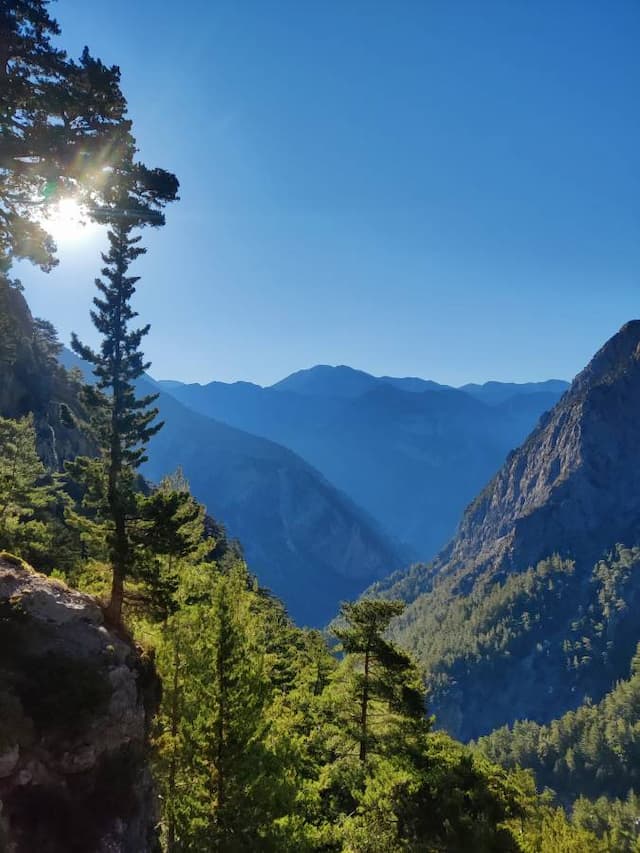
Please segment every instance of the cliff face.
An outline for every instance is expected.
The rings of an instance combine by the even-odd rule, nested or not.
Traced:
[[[96,601],[0,556],[0,850],[15,853],[145,853],[156,849],[154,841],[155,808],[152,783],[146,761],[146,731],[160,689],[151,664],[128,642],[107,629]]]
[[[0,275],[0,417],[19,418],[29,414],[33,416],[39,455],[50,470],[61,470],[65,461],[81,454],[90,454],[93,450],[91,443],[82,427],[86,414],[83,410],[79,395],[82,383],[70,375],[58,362],[56,357],[59,344],[51,339],[51,330],[44,328],[35,321],[21,292]]]
[[[462,572],[464,576],[524,569],[554,552],[579,560],[595,560],[616,542],[636,542],[640,534],[640,491],[638,487],[637,454],[640,447],[640,320],[627,323],[593,358],[553,410],[546,415],[522,447],[510,455],[503,468],[468,509],[453,540],[436,561],[435,569],[446,574]]]

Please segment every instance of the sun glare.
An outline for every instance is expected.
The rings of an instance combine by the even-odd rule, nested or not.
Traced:
[[[58,201],[49,214],[43,221],[43,226],[57,243],[70,242],[75,242],[84,238],[95,232],[99,226],[88,218],[79,203],[74,198],[65,198]]]

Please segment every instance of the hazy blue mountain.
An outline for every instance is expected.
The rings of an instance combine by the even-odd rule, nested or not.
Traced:
[[[461,386],[459,390],[463,391],[486,403],[495,404],[503,402],[517,395],[522,395],[542,393],[559,396],[569,388],[570,383],[563,380],[553,379],[540,382],[516,383],[490,381],[480,385],[472,383]]]
[[[184,383],[180,381],[168,380],[162,380],[159,384],[167,390],[170,390],[171,388],[178,387],[184,384]]]
[[[451,386],[444,385],[436,382],[415,377],[397,377],[383,376],[379,378],[379,382],[391,385],[401,390],[419,393],[426,391],[448,390],[452,390]]]
[[[360,370],[346,366],[317,365],[308,369],[296,371],[270,387],[277,390],[313,396],[328,397],[357,397],[382,384],[391,385],[401,390],[419,393],[438,390],[453,390],[451,386],[416,377],[396,377],[386,376],[376,377]],[[559,396],[568,388],[570,383],[563,380],[552,379],[547,381],[520,383],[490,381],[483,384],[468,383],[457,389],[466,393],[484,402],[492,404],[501,403],[514,396],[537,393],[550,393]]]
[[[379,382],[376,378],[365,372],[343,365],[336,366],[318,365],[311,368],[298,371],[288,376],[271,386],[273,390],[295,392],[293,393],[325,397],[351,397],[358,396],[374,387]]]
[[[321,397],[356,397],[382,384],[389,384],[402,390],[416,392],[445,389],[451,387],[416,377],[375,377],[363,371],[346,366],[317,365],[311,368],[297,371],[269,387],[276,390]]]
[[[210,514],[225,524],[230,535],[240,540],[251,569],[258,574],[260,581],[283,599],[298,622],[316,625],[325,624],[335,613],[341,599],[355,598],[368,584],[406,562],[409,554],[387,538],[372,519],[295,453],[275,443],[239,430],[190,409],[162,390],[157,403],[166,426],[150,441],[149,460],[143,472],[152,482],[182,466],[196,497],[205,504]],[[67,351],[62,359],[66,367],[78,366],[90,377],[87,366]],[[140,384],[141,394],[159,390],[157,384],[145,379]]]
[[[498,469],[509,451],[523,440],[542,413],[556,402],[560,392],[524,393],[517,389],[501,403],[491,406],[462,391],[417,379],[376,378],[350,368],[320,366],[294,374],[269,389],[243,382],[183,385],[159,383],[184,404],[203,414],[280,443],[298,453],[374,517],[395,537],[409,544],[422,558],[430,558],[450,537],[463,510],[480,487]]]

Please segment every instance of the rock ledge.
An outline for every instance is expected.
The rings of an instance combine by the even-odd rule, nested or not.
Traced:
[[[155,848],[154,829],[157,819],[151,778],[147,765],[146,732],[158,693],[158,681],[152,666],[130,642],[104,627],[102,612],[95,600],[0,555],[0,850],[15,853],[147,853]]]

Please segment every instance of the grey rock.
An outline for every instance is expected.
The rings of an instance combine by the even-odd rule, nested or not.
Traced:
[[[492,573],[525,569],[553,553],[587,562],[596,559],[616,542],[636,542],[640,533],[640,491],[636,461],[640,446],[640,321],[631,321],[609,340],[579,375],[554,409],[544,417],[525,443],[509,457],[504,466],[466,511],[455,537],[434,562],[439,574],[460,573],[461,580],[488,570]]]
[[[17,853],[55,853],[70,850],[66,833],[73,832],[74,849],[120,853],[146,853],[153,850],[157,810],[153,786],[147,764],[146,732],[158,693],[158,683],[153,668],[129,640],[106,627],[97,601],[29,569],[0,558],[0,715],[3,723],[0,733],[0,848]]]

